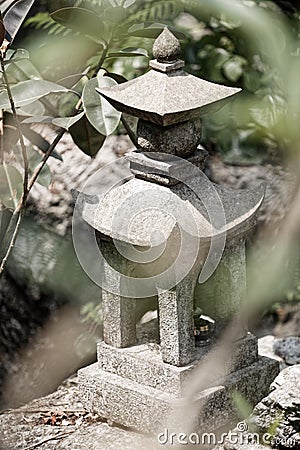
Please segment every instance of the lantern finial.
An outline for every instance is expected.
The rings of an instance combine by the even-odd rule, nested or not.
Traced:
[[[156,60],[161,63],[168,63],[177,61],[179,58],[181,50],[180,44],[178,40],[170,30],[166,26],[154,43],[153,48],[153,55]]]

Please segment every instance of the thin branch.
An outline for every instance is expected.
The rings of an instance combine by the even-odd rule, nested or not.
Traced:
[[[94,71],[93,76],[97,74],[100,69],[101,69],[107,55],[109,44],[110,43],[104,42],[103,43],[103,51],[101,55],[101,57]]]
[[[28,446],[22,449],[23,450],[31,450],[40,446],[43,444],[52,440],[57,440],[69,435],[75,432],[77,430],[71,430],[68,432],[63,432],[54,436],[53,436],[43,439],[40,441],[34,444]]]
[[[21,213],[19,213],[17,221],[15,226],[14,231],[12,236],[8,247],[6,253],[3,258],[1,262],[0,269],[0,277],[1,277],[10,254],[14,246],[17,236],[22,218],[23,214]]]
[[[0,164],[2,164],[4,160],[4,144],[3,140],[4,128],[4,116],[2,108],[0,111]]]
[[[1,61],[1,67],[6,88],[11,108],[18,132],[22,153],[22,155],[24,166],[23,193],[22,198],[23,205],[25,206],[26,201],[28,194],[28,187],[29,169],[27,152],[19,119],[17,114],[15,105],[10,86],[5,67],[2,55],[0,59]]]
[[[27,151],[26,149],[20,124],[17,114],[15,105],[7,76],[4,63],[4,58],[3,54],[0,54],[0,61],[9,100],[18,132],[21,146],[24,166],[23,191],[21,198],[16,206],[10,221],[3,240],[3,248],[1,252],[0,279],[3,273],[6,263],[13,248],[15,243],[25,207],[28,194],[28,185],[29,171]]]

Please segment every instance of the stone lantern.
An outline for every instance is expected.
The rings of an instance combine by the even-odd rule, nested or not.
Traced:
[[[127,155],[134,178],[111,190],[95,203],[86,203],[83,209],[83,219],[97,231],[99,248],[104,256],[102,301],[103,299],[103,342],[98,343],[98,362],[79,371],[82,399],[86,407],[117,423],[143,431],[154,432],[158,430],[173,404],[181,398],[192,373],[209,351],[228,323],[237,318],[246,290],[245,239],[255,221],[255,214],[263,200],[263,189],[237,191],[211,184],[203,173],[207,153],[199,144],[201,136],[201,116],[219,109],[233,96],[238,95],[239,89],[218,85],[190,75],[183,70],[184,62],[179,59],[181,45],[167,27],[156,40],[153,47],[154,60],[150,61],[150,70],[143,76],[115,87],[99,89],[99,93],[117,109],[138,118],[138,150]],[[230,393],[236,389],[254,404],[267,393],[268,386],[278,371],[276,362],[258,356],[256,338],[247,331],[246,324],[236,321],[235,361],[228,361],[228,376],[225,384],[218,379],[214,380],[216,407],[210,402],[210,416],[199,418],[198,426],[214,427],[223,425],[226,420],[222,408],[232,410]],[[157,297],[159,338],[157,345],[152,342],[137,343],[135,313],[136,303],[150,297]],[[205,315],[209,315],[215,324],[208,339],[204,339],[201,346],[195,346],[195,324],[194,317],[195,301]]]

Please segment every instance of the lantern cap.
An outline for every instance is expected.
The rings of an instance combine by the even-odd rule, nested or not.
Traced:
[[[219,110],[230,98],[241,91],[241,89],[221,85],[204,80],[187,73],[182,68],[184,62],[178,59],[180,50],[179,41],[166,27],[156,40],[153,47],[154,56],[158,59],[150,61],[151,70],[136,79],[108,88],[95,89],[118,110],[159,125],[166,126],[182,122]]]

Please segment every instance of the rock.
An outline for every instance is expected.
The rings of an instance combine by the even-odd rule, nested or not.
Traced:
[[[285,361],[287,365],[291,365],[300,364],[300,337],[290,336],[289,337],[280,339],[280,338],[275,339],[273,346],[275,354],[281,357]]]
[[[244,422],[239,423],[232,433],[238,436],[234,444],[228,435],[225,443],[222,447],[218,447],[218,450],[240,450],[266,448],[274,448],[282,450],[287,449],[300,450],[300,365],[285,368],[278,376],[271,385],[271,393],[266,397],[255,407],[251,416]],[[254,445],[251,444],[254,438]]]
[[[261,356],[265,356],[276,360],[280,363],[280,370],[286,369],[287,365],[283,359],[283,358],[275,354],[273,346],[274,346],[274,342],[275,338],[273,335],[268,335],[262,337],[258,339],[258,347],[259,353]]]
[[[112,450],[121,448],[125,450],[137,450],[141,448],[148,450],[154,450],[162,447],[157,445],[156,437],[144,435],[120,428],[107,423],[96,414],[87,412],[79,400],[79,391],[77,377],[73,377],[62,384],[58,390],[49,396],[38,399],[18,409],[5,411],[0,415],[0,427],[1,431],[0,442],[1,450],[37,449],[44,450]]]

